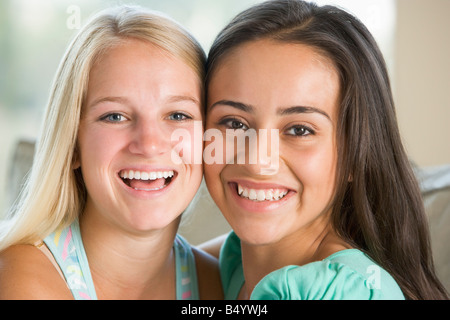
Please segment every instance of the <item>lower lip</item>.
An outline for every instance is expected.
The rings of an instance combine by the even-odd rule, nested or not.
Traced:
[[[237,183],[229,183],[228,186],[230,191],[232,195],[233,200],[243,209],[249,212],[258,213],[264,213],[272,211],[277,209],[286,204],[293,195],[296,192],[290,191],[280,200],[266,201],[256,201],[245,198],[238,195],[237,190]]]
[[[150,199],[157,198],[164,195],[165,194],[171,190],[177,177],[177,173],[175,173],[170,182],[170,183],[159,189],[136,189],[129,186],[118,176],[118,180],[119,179],[121,184],[125,189],[128,192],[133,196],[140,199]]]

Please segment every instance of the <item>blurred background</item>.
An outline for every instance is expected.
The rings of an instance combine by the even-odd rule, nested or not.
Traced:
[[[11,187],[10,171],[14,150],[19,140],[35,140],[38,135],[51,84],[60,60],[72,38],[91,15],[101,9],[123,3],[139,5],[165,13],[181,23],[195,35],[207,53],[216,34],[233,16],[260,0],[153,0],[131,1],[87,0],[0,0],[0,212],[0,216],[12,202],[6,195]],[[335,4],[355,14],[367,25],[377,40],[386,58],[392,82],[400,126],[406,147],[412,160],[421,167],[450,164],[450,20],[447,16],[450,12],[450,0],[316,0],[317,4]]]

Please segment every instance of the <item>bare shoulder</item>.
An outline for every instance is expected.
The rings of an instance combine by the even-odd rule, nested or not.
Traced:
[[[199,245],[198,247],[202,250],[217,258],[219,258],[220,251],[222,246],[229,234],[228,233],[216,237],[205,242]]]
[[[73,299],[70,291],[61,276],[48,258],[36,247],[29,245],[14,245],[0,252],[0,300],[25,299]]]
[[[192,247],[193,252],[195,256],[196,262],[197,271],[199,288],[200,294],[200,299],[217,300],[223,299],[223,292],[220,277],[218,260],[211,255],[197,248]]]
[[[348,249],[352,249],[353,247],[349,244],[347,243],[343,240],[336,236],[331,235],[327,237],[323,240],[314,257],[314,260],[318,261],[324,259],[337,252]]]

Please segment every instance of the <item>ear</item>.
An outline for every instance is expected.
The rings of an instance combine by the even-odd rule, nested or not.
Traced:
[[[72,169],[75,170],[81,167],[81,163],[78,148],[78,146],[76,146],[74,150],[72,161]]]

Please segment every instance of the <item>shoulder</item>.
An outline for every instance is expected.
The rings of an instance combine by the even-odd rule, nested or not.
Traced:
[[[215,257],[199,249],[192,247],[192,250],[195,257],[198,279],[199,290],[201,299],[212,299],[214,300],[223,299],[222,288],[220,278],[218,261]]]
[[[277,299],[290,300],[294,299],[305,300],[341,300],[346,299],[365,300],[388,299],[404,299],[399,287],[389,274],[357,249],[342,251],[323,260],[300,266],[288,266],[271,273],[261,280],[255,288],[252,294],[252,299]]]
[[[224,234],[209,240],[199,245],[198,248],[199,248],[213,256],[217,258],[219,258],[220,252],[223,245],[225,241],[228,236],[228,232]]]
[[[14,245],[0,252],[0,299],[73,299],[70,291],[56,269],[48,258],[36,247],[29,245]]]
[[[232,276],[238,268],[242,265],[242,261],[241,244],[240,240],[234,232],[230,232],[224,242],[222,247],[220,251],[219,260],[221,275],[224,281]]]

